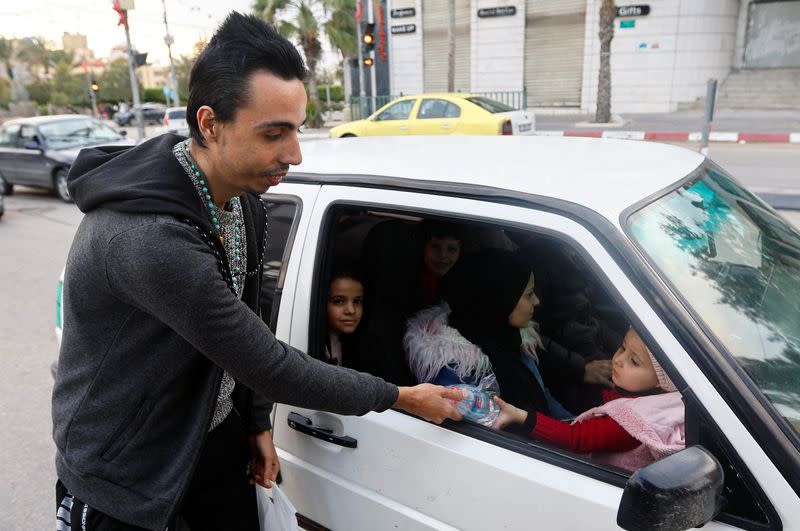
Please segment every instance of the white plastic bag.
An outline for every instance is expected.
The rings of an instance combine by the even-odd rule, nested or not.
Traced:
[[[261,531],[299,531],[295,508],[285,493],[273,481],[271,490],[266,489],[259,485],[256,485],[259,517]]]

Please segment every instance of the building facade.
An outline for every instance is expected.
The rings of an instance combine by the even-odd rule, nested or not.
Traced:
[[[770,85],[791,84],[800,72],[800,0],[761,1],[757,0],[653,0],[646,4],[623,4],[619,0],[611,51],[612,107],[613,112],[671,112],[693,104],[705,96],[708,78],[724,81],[733,74],[757,70],[770,76]],[[528,107],[593,112],[596,104],[600,56],[599,27],[600,0],[455,0],[456,16],[455,89],[461,91],[526,91]],[[448,2],[441,0],[386,0],[390,85],[392,95],[446,90],[447,84],[448,36]],[[800,107],[796,99],[777,104]]]

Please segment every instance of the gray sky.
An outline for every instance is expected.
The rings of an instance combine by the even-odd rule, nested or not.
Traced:
[[[88,39],[88,44],[97,57],[107,57],[111,48],[116,45],[125,43],[124,27],[117,25],[118,15],[112,8],[112,0],[0,0],[0,35],[7,38],[41,36],[57,48],[61,48],[61,37],[64,32],[85,34]],[[228,12],[234,10],[249,12],[254,0],[165,0],[170,31],[174,38],[173,56],[190,55],[195,42],[201,38],[209,38]],[[148,53],[148,62],[167,64],[167,49],[164,43],[163,9],[161,0],[135,0],[135,8],[128,13],[132,44],[139,51]]]

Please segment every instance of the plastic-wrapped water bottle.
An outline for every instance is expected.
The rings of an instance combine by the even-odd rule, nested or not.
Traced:
[[[454,407],[463,415],[466,420],[486,426],[491,426],[500,414],[500,408],[492,398],[494,393],[487,392],[473,386],[462,384],[453,387],[462,390],[465,394],[465,398],[458,402],[454,403]]]

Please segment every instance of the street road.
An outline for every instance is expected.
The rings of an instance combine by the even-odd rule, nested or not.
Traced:
[[[51,437],[50,400],[52,384],[49,368],[58,353],[54,332],[56,283],[73,237],[82,216],[74,205],[64,203],[39,191],[20,187],[15,194],[6,198],[6,212],[0,223],[0,348],[5,375],[0,381],[0,417],[3,427],[0,431],[0,530],[41,530],[54,528],[54,448]],[[757,189],[782,189],[800,192],[800,145],[792,149],[759,145],[713,145],[710,155],[747,184]],[[795,225],[800,226],[800,211],[783,212]]]
[[[800,194],[800,145],[786,144],[751,144],[745,145],[721,143],[714,143],[709,145],[709,157],[716,162],[754,192],[783,193],[789,193]]]

